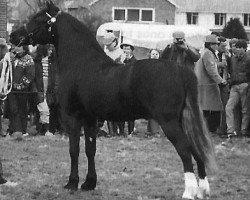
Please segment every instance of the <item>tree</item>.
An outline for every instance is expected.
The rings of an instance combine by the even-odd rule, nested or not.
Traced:
[[[13,26],[13,30],[17,28],[28,20],[33,14],[38,12],[45,4],[46,0],[21,0],[23,1],[17,0],[8,0],[8,19],[15,19],[15,25]],[[89,9],[85,7],[79,6],[78,8],[69,10],[69,14],[73,15],[75,17],[86,25],[95,36],[97,29],[100,25],[104,23],[104,21],[102,17],[96,14],[92,13],[91,13]],[[66,0],[52,0],[54,4],[64,11],[66,10],[64,5],[65,1]]]
[[[240,18],[230,18],[230,20],[223,29],[222,33],[222,37],[223,36],[227,38],[235,38],[248,40],[248,38],[245,30],[242,24],[239,19]]]
[[[72,10],[68,13],[75,17],[80,21],[91,31],[93,35],[96,35],[96,32],[99,26],[104,23],[106,22],[101,16],[91,12],[88,8],[79,6],[78,8],[73,11]]]
[[[27,18],[40,10],[44,5],[46,1],[47,0],[7,0],[8,4],[8,18],[10,20],[8,21],[13,20],[19,21],[20,24],[27,20]],[[58,6],[61,7],[61,6],[64,2],[64,0],[53,0],[53,3]]]

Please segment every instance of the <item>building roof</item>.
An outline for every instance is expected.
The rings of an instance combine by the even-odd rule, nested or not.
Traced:
[[[250,13],[250,1],[248,0],[171,0],[170,2],[176,5],[177,8],[177,12],[192,12],[219,13],[241,13],[239,14],[246,13]]]
[[[74,8],[85,7],[89,7],[90,5],[94,0],[69,0],[71,1],[66,1],[65,3],[65,7],[69,9],[70,7],[71,9]]]
[[[216,13],[241,13],[239,14],[246,13],[250,13],[250,5],[249,0],[165,0],[172,4],[177,8],[177,12],[189,12]],[[70,0],[65,2],[65,7],[68,8],[88,7],[91,6],[100,1],[101,0]]]

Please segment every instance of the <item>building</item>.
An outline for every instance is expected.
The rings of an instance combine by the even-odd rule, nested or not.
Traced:
[[[68,10],[71,14],[80,6],[88,9],[92,12],[102,16],[107,21],[131,22],[136,23],[158,23],[182,25],[190,24],[195,25],[203,26],[210,29],[212,31],[216,31],[221,32],[226,23],[232,18],[239,18],[243,25],[250,39],[250,5],[249,0],[177,0],[74,0],[76,1],[70,0],[71,1],[66,1]]]
[[[221,32],[224,27],[228,21],[232,18],[239,18],[247,33],[250,40],[250,5],[249,0],[237,0],[239,1],[233,0],[174,0],[176,4],[175,20],[175,24],[179,25],[188,24],[193,24],[197,25],[206,26],[212,31]]]
[[[7,37],[7,0],[0,0],[0,37],[5,38]]]

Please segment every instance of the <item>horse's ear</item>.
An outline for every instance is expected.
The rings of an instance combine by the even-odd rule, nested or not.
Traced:
[[[54,7],[54,5],[52,1],[51,0],[47,0],[46,2],[46,6],[48,9]]]

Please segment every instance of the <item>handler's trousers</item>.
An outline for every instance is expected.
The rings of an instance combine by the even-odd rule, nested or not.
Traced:
[[[8,96],[7,100],[9,109],[9,129],[10,133],[17,132],[21,132],[24,134],[25,134],[27,129],[28,113],[28,93],[10,93]]]
[[[237,130],[235,129],[234,114],[234,110],[239,101],[240,103],[241,101],[241,111],[242,115],[241,126],[241,132],[242,134],[246,134],[249,121],[249,116],[248,112],[249,104],[249,88],[247,83],[241,83],[243,84],[234,85],[231,87],[230,94],[228,102],[226,106],[226,113],[227,131],[228,133],[232,133]]]

